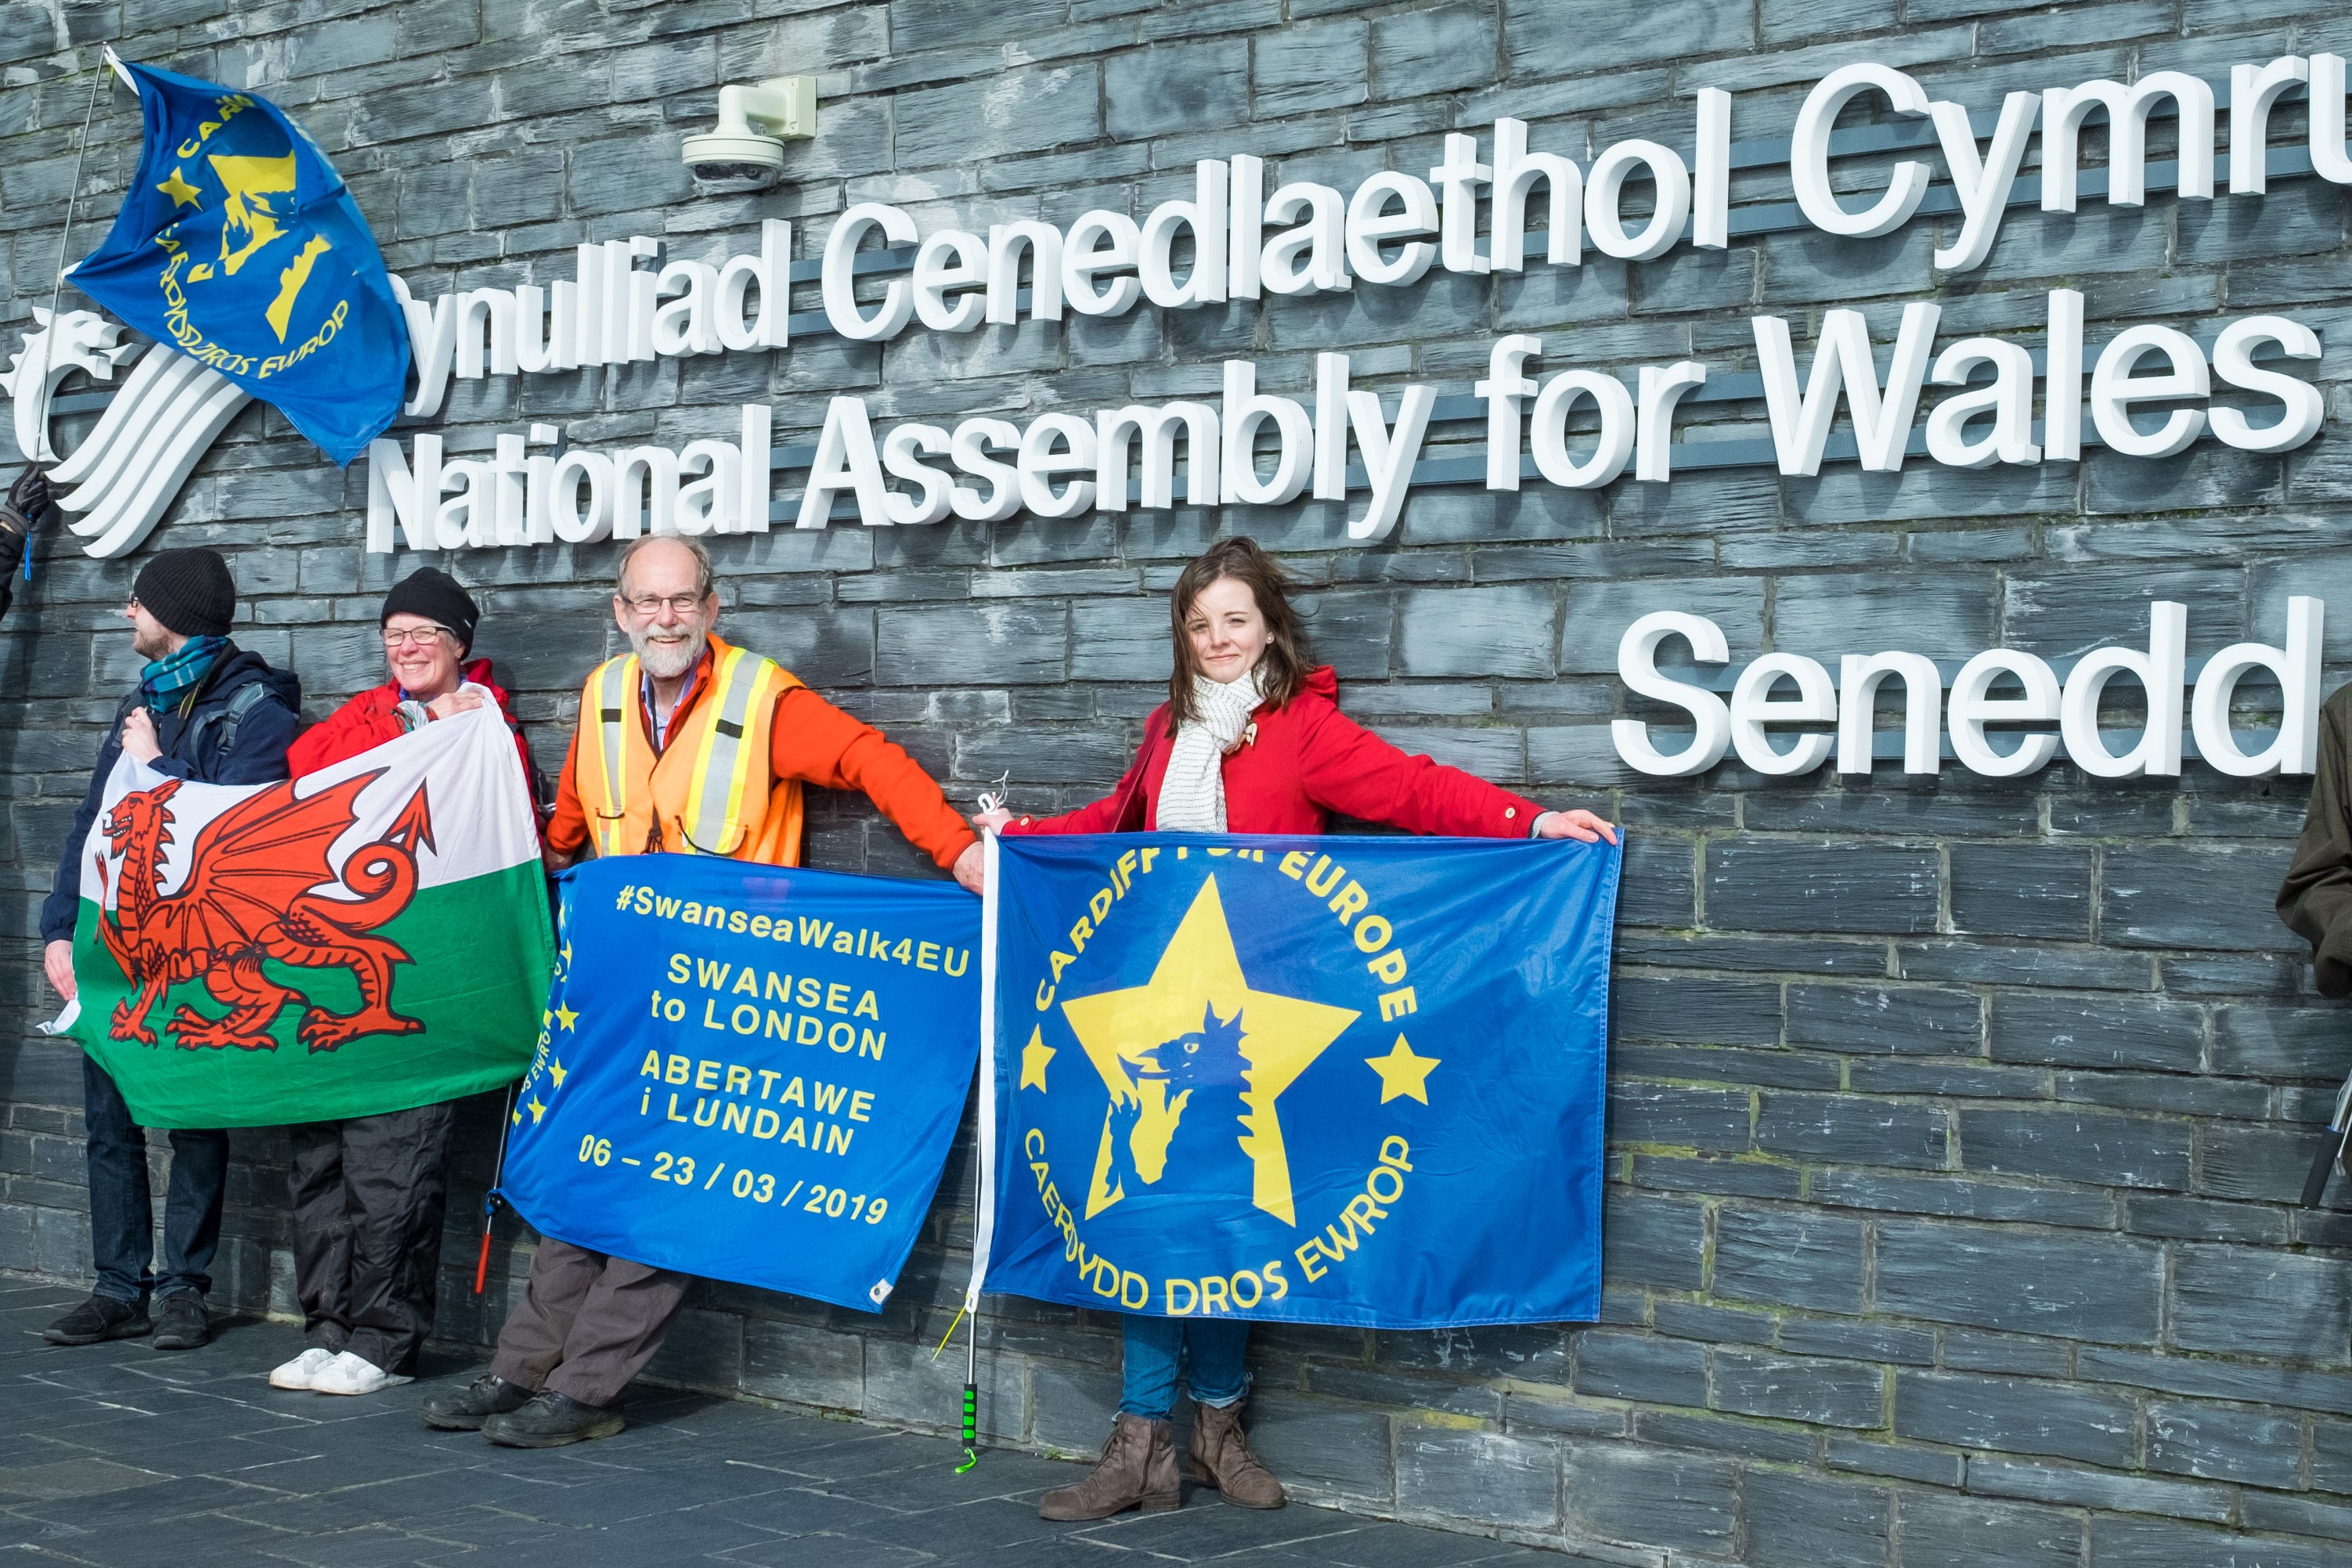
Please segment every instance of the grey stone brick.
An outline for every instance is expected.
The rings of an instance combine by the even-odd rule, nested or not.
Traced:
[[[1730,1460],[1707,1456],[1655,1451],[1627,1444],[1581,1442],[1567,1445],[1563,1479],[1568,1525],[1571,1531],[1608,1540],[1642,1540],[1665,1547],[1716,1555],[1727,1549],[1735,1533],[1737,1469]]]
[[[1774,1044],[1780,1033],[1780,994],[1779,986],[1766,982],[1625,976],[1613,987],[1612,1010],[1617,1037],[1717,1044]]]
[[[1619,643],[1626,628],[1642,616],[1661,610],[1683,611],[1712,620],[1724,632],[1733,664],[1746,663],[1762,651],[1763,583],[1754,579],[1698,579],[1570,585],[1560,635],[1559,668],[1562,674],[1615,673]],[[1691,650],[1678,639],[1663,645],[1657,657],[1661,669],[1690,668]]]
[[[1372,71],[1383,100],[1427,93],[1456,91],[1493,80],[1496,70],[1498,18],[1488,5],[1458,5],[1383,16],[1373,26],[1371,44]]]
[[[1707,1404],[1707,1351],[1703,1344],[1644,1334],[1588,1332],[1577,1334],[1573,1386],[1579,1394],[1592,1396],[1701,1407]]]
[[[2302,1427],[2299,1420],[2222,1406],[2164,1402],[2150,1404],[2147,1413],[2147,1465],[2152,1469],[2184,1475],[2284,1489],[2299,1485],[2302,1468]]]
[[[1808,1357],[1791,1357],[1720,1349],[1715,1353],[1712,1403],[1718,1408],[1740,1414],[1849,1428],[1873,1428],[1884,1425],[1885,1375],[1879,1368],[1864,1364]]]
[[[2288,858],[2287,847],[2199,847],[2167,845],[2110,851],[2104,859],[2100,921],[2105,940],[2126,946],[2273,949],[2288,946],[2293,940],[2279,925],[2270,902],[2284,876]],[[2181,888],[2198,887],[2199,897],[2181,898]]]
[[[1034,152],[1096,138],[1102,130],[1098,73],[1093,63],[1033,68],[992,73],[983,78],[898,95],[893,101],[893,147],[899,165],[917,167]]]
[[[1706,1228],[1706,1214],[1701,1205],[1625,1194],[1612,1189],[1607,1202],[1603,1226],[1603,1275],[1610,1283],[1649,1285],[1670,1290],[1696,1290],[1701,1284]]]
[[[1337,1408],[1324,1401],[1303,1399],[1271,1389],[1253,1393],[1249,1435],[1253,1449],[1291,1483],[1332,1497],[1385,1503],[1392,1497],[1390,1417],[1384,1413]]]
[[[1139,52],[1112,57],[1103,76],[1108,131],[1115,137],[1159,136],[1173,131],[1225,130],[1244,118],[1247,102],[1249,59],[1246,46],[1235,38],[1196,44],[1156,47]]]
[[[1750,1106],[1748,1094],[1743,1091],[1706,1090],[1632,1082],[1612,1088],[1609,1097],[1608,1133],[1612,1143],[1736,1151],[1747,1149],[1749,1142]]]
[[[2301,1359],[2340,1360],[2347,1350],[2347,1264],[2336,1259],[2250,1248],[2193,1246],[2178,1248],[2173,1267],[2168,1340],[2181,1349],[2290,1356]]]
[[[1815,1095],[1772,1093],[1762,1097],[1757,1117],[1757,1145],[1769,1151],[1848,1164],[1934,1169],[1944,1167],[1948,1134],[1944,1113],[1933,1107],[1854,1095]]]
[[[1759,1471],[1750,1471],[1743,1486],[1742,1509],[1752,1560],[1767,1568],[1880,1568],[1887,1556],[1891,1499],[1885,1489]]]
[[[2245,1537],[2170,1521],[2115,1516],[2094,1516],[2090,1525],[2090,1560],[2095,1568],[2169,1568],[2192,1562],[2205,1568],[2328,1568],[2342,1559],[2339,1551],[2319,1542]]]
[[[2232,1494],[2225,1489],[2162,1479],[2013,1461],[1977,1454],[1968,1459],[1967,1484],[1971,1493],[2031,1500],[2069,1507],[2086,1507],[2226,1522],[2231,1515]]]
[[[1833,1437],[1823,1442],[1823,1462],[1830,1469],[1903,1479],[1956,1490],[1962,1484],[1967,1462],[1962,1455],[1932,1448]]]
[[[2298,1367],[2154,1354],[2141,1351],[2084,1346],[2076,1354],[2075,1365],[2082,1377],[2096,1382],[2122,1384],[2197,1396],[2352,1415],[2352,1375]]]
[[[2190,1183],[2191,1137],[2188,1126],[2147,1118],[2029,1110],[1989,1109],[1958,1113],[1962,1167],[1991,1173],[2042,1176],[2102,1185],[2182,1189]]]
[[[1696,865],[1694,846],[1688,840],[1643,832],[1624,837],[1618,910],[1619,925],[1687,927],[1696,922]],[[1549,768],[1538,768],[1549,777]]]
[[[2203,1047],[2204,1021],[2200,1008],[2155,998],[2137,998],[2110,996],[2074,997],[2021,992],[1995,996],[1990,1011],[1990,1052],[1998,1061],[2108,1068],[2138,1067],[2186,1072],[2196,1071]]]
[[[1935,852],[1899,846],[1859,843],[1836,846],[1750,841],[1710,849],[1705,873],[1706,920],[1713,928],[1765,931],[1854,931],[1913,933],[1934,929],[1939,871]]]
[[[1905,572],[1787,577],[1777,582],[1773,622],[1775,647],[1832,661],[1836,655],[1900,650],[1948,658],[1997,642],[1989,574],[1971,572]]]
[[[1936,1321],[2112,1343],[2146,1343],[2154,1337],[2158,1319],[2164,1254],[2158,1247],[2140,1241],[2062,1234],[2054,1236],[1933,1220],[1880,1222],[1874,1297],[1880,1310]]]
[[[1835,1312],[1859,1312],[1863,1297],[1865,1244],[1864,1228],[1858,1222],[1801,1212],[1727,1207],[1718,1213],[1713,1278],[1714,1292],[1747,1301]]]
[[[1843,1074],[1838,1061],[1811,1052],[1780,1050],[1752,1050],[1731,1047],[1620,1043],[1613,1055],[1621,1076],[1628,1078],[1695,1078],[1713,1082],[1801,1089],[1829,1090],[1838,1087]]]
[[[2046,1455],[2117,1468],[2130,1468],[2136,1457],[2137,1415],[2132,1401],[2054,1383],[2000,1379],[1937,1373],[1901,1371],[1895,1376],[1894,1431],[1901,1437],[2008,1453]]]
[[[1559,1519],[1560,1452],[1549,1440],[1501,1434],[1405,1425],[1395,1437],[1397,1507],[1409,1512],[1462,1516],[1474,1513],[1524,1529],[1549,1529]]]
[[[1346,20],[1319,25],[1302,26],[1264,33],[1252,40],[1251,77],[1254,112],[1262,119],[1361,103],[1370,96],[1368,57],[1369,25],[1361,21]]]
[[[1955,845],[1951,852],[1951,905],[1954,926],[1958,930],[2028,936],[2083,939],[2089,932],[2092,856],[2087,851],[2041,846]]]
[[[1922,988],[1873,988],[1837,986],[1792,986],[1788,993],[1788,1043],[1843,1051],[1945,1054],[1974,1054],[1979,1049],[1982,1031],[1980,1001],[1973,993]]]
[[[2080,1562],[2082,1526],[2077,1516],[2052,1509],[1907,1492],[1898,1500],[1897,1513],[1906,1568],[1967,1568],[1994,1563],[2023,1568],[2067,1568]]]
[[[1549,585],[1514,585],[1492,588],[1412,590],[1402,595],[1400,612],[1400,672],[1407,675],[1545,678],[1553,674],[1552,648],[1557,599]]]
[[[916,685],[952,685],[961,679],[960,672],[986,668],[993,683],[1016,685],[1061,680],[1066,673],[1067,618],[1060,605],[1034,606],[1018,602],[997,602],[976,607],[892,608],[877,615],[875,674],[883,684]]]
[[[740,1385],[745,1392],[800,1404],[857,1412],[864,1405],[865,1340],[858,1335],[830,1333],[799,1324],[773,1322],[754,1319],[744,1322],[744,1359]]]

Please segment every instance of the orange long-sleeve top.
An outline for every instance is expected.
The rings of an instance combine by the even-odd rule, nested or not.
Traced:
[[[781,693],[771,728],[771,764],[774,776],[824,788],[858,789],[919,848],[947,870],[977,837],[921,766],[877,728],[849,715],[803,685]],[[560,779],[553,815],[545,831],[549,847],[564,855],[577,854],[589,842],[589,829],[576,784],[578,731],[575,727]],[[711,657],[707,649],[663,730],[670,734],[709,691]],[[642,699],[637,713],[649,738],[656,729]]]

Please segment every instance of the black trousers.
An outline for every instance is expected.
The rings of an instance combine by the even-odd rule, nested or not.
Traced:
[[[174,1130],[169,1134],[173,1155],[164,1207],[163,1266],[160,1273],[152,1268],[155,1242],[146,1137],[110,1076],[85,1053],[83,1064],[91,1236],[97,1275],[95,1292],[131,1305],[184,1290],[208,1294],[222,1223],[229,1145],[228,1134],[216,1130]]]
[[[304,1312],[308,1344],[333,1352],[350,1351],[391,1374],[409,1375],[435,1317],[446,1188],[446,1160],[456,1105],[446,1103],[377,1115],[293,1125],[290,1176],[297,1293]]]

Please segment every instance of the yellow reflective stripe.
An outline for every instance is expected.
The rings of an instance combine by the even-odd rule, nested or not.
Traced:
[[[694,852],[719,854],[733,847],[725,843],[729,792],[723,785],[713,790],[713,776],[731,777],[740,748],[742,697],[750,683],[743,678],[743,667],[748,656],[742,649],[730,648],[714,671],[714,687],[696,753],[687,804],[685,833]],[[735,734],[727,733],[730,717]]]
[[[633,699],[636,662],[635,654],[608,661],[602,672],[595,694],[598,713],[583,717],[592,721],[597,739],[606,795],[595,825],[601,853],[619,853],[619,837],[626,809],[626,727],[629,704]]]
[[[726,821],[740,823],[747,820],[747,800],[755,774],[763,778],[761,747],[751,744],[751,715],[769,712],[772,707],[777,679],[781,672],[771,661],[757,659],[751,678],[742,684],[742,696],[732,720],[742,733],[734,737],[736,751],[730,777],[726,805]]]

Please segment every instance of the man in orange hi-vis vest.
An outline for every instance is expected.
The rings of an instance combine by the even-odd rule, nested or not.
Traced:
[[[718,601],[708,553],[691,538],[645,536],[622,550],[613,609],[632,649],[591,673],[546,836],[551,866],[566,866],[582,854],[701,853],[788,866],[801,858],[804,785],[859,789],[919,847],[975,894],[981,891],[982,852],[972,832],[922,768],[878,731],[831,705],[776,664],[717,636]],[[494,1443],[545,1448],[614,1435],[624,1427],[617,1396],[656,1352],[691,1279],[542,1237],[522,1301],[509,1313],[490,1370],[463,1388],[429,1397],[421,1411],[429,1427],[482,1430]]]

